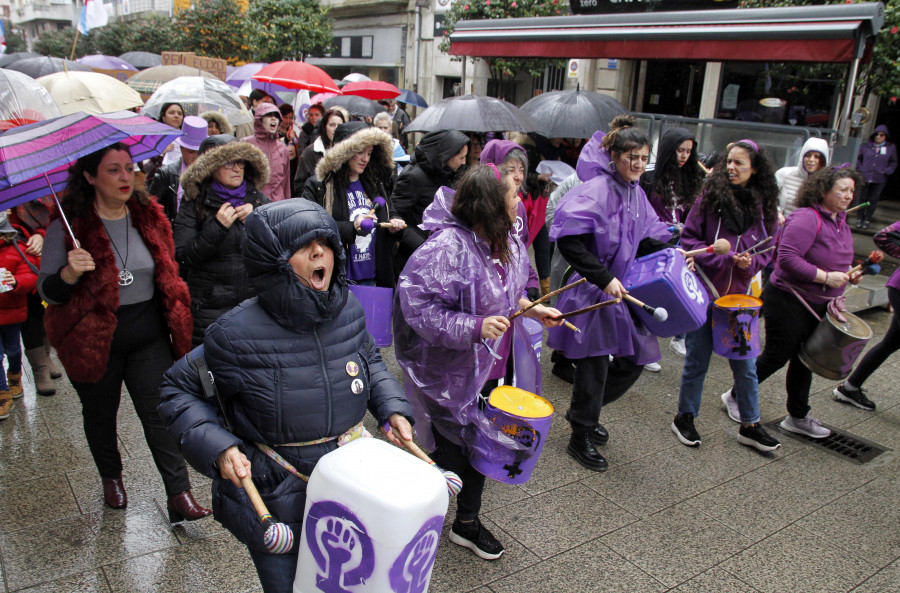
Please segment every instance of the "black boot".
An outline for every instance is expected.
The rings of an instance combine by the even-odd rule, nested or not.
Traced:
[[[596,448],[604,445],[609,441],[609,433],[602,425],[598,424],[587,433],[592,443]]]
[[[580,431],[572,433],[567,449],[567,453],[582,465],[587,468],[599,472],[606,471],[608,465],[607,461],[595,448],[588,431]]]

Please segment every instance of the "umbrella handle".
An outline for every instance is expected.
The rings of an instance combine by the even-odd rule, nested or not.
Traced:
[[[61,220],[62,220],[73,242],[74,248],[80,248],[80,244],[75,237],[72,229],[64,213],[57,195],[49,178],[45,171],[44,176],[47,182],[54,200],[59,211]]]

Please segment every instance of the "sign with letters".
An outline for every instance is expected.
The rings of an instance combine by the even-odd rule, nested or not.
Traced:
[[[570,0],[571,11],[575,14],[603,14],[633,12],[654,12],[736,8],[740,0]]]

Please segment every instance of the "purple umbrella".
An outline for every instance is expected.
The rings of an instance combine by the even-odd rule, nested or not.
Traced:
[[[250,80],[251,76],[255,74],[265,66],[268,65],[265,63],[249,63],[235,68],[227,74],[225,81],[226,83],[235,88],[240,88],[244,82]]]
[[[128,62],[118,57],[99,54],[93,54],[79,58],[74,61],[88,66],[94,69],[111,70],[125,70],[137,72],[139,70]]]
[[[128,145],[133,159],[139,161],[158,155],[183,132],[144,116],[126,111],[90,116],[82,112],[14,128],[0,135],[0,209],[7,209],[51,194],[60,206],[55,192],[65,189],[69,165],[81,157],[118,142]],[[70,234],[71,230],[63,217]]]

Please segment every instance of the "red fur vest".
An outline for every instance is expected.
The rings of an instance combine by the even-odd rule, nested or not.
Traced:
[[[55,347],[69,377],[73,381],[92,383],[99,381],[106,371],[113,335],[117,324],[116,311],[119,306],[118,270],[112,248],[105,234],[97,231],[103,225],[97,214],[91,209],[86,217],[71,220],[72,228],[82,247],[90,253],[95,263],[95,270],[82,276],[71,298],[63,305],[48,305],[45,317],[45,328],[49,342]],[[177,359],[190,351],[192,324],[189,293],[174,258],[174,248],[171,228],[160,204],[154,200],[147,206],[141,205],[134,196],[127,204],[134,225],[152,256],[155,264],[154,281],[171,335],[172,347]],[[72,249],[71,238],[66,237],[67,249]]]

